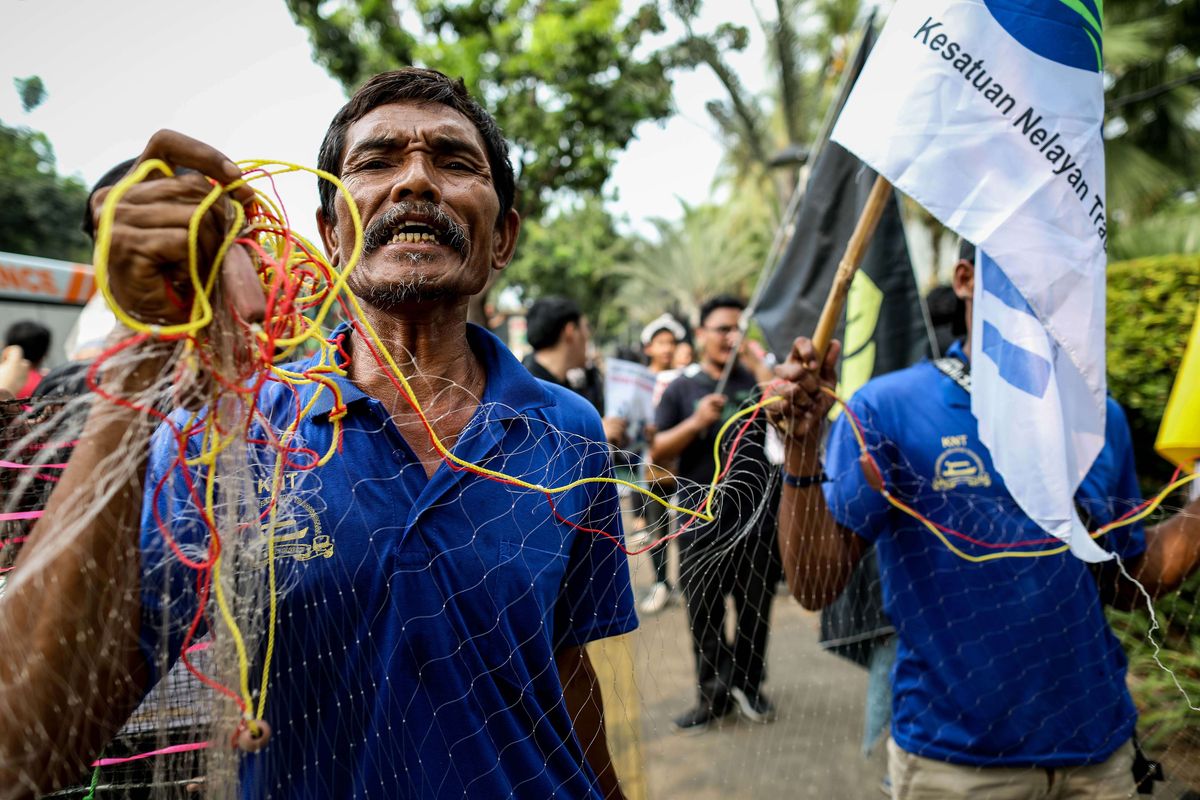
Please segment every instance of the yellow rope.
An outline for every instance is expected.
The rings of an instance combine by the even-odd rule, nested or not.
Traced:
[[[895,498],[885,486],[879,491],[890,505],[911,517],[932,533],[955,555],[971,563],[980,563],[1007,558],[1032,558],[1058,555],[1070,550],[1067,544],[1043,550],[1006,550],[979,555],[970,554],[957,547],[944,532],[930,520],[905,503]],[[1126,518],[1106,524],[1088,534],[1092,539],[1096,539],[1114,530],[1144,519],[1155,511],[1171,493],[1196,479],[1200,473],[1193,473],[1171,483],[1156,495],[1141,511]],[[856,417],[848,413],[847,418],[862,455],[869,455],[869,449]],[[823,391],[848,410],[847,403],[832,391],[823,387]]]

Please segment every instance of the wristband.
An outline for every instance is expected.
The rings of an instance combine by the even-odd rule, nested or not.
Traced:
[[[830,480],[823,470],[817,474],[800,476],[794,475],[786,471],[786,469],[781,469],[781,475],[784,483],[791,487],[799,489],[808,488],[827,481]]]

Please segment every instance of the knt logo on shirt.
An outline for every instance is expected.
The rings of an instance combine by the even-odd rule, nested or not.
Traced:
[[[934,491],[945,492],[963,485],[973,488],[984,488],[992,486],[992,479],[985,469],[981,457],[966,446],[966,436],[941,437],[945,448],[936,461],[934,469],[935,475],[932,485]]]

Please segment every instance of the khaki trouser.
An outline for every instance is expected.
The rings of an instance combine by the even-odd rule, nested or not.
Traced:
[[[1096,765],[1050,769],[1031,767],[988,767],[980,768],[951,764],[914,755],[901,749],[889,737],[888,744],[888,765],[894,800],[1087,800],[1125,800],[1136,795],[1131,769],[1135,753],[1131,741],[1123,745],[1107,761]]]

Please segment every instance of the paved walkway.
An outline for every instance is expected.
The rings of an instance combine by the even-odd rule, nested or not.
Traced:
[[[779,594],[773,610],[767,691],[780,713],[772,724],[758,725],[730,716],[719,726],[695,737],[674,733],[670,720],[694,704],[693,661],[682,607],[675,603],[656,616],[643,618],[639,631],[592,651],[604,688],[611,745],[629,800],[769,798],[775,797],[847,800],[883,798],[879,790],[884,768],[880,753],[868,761],[859,752],[866,673],[849,662],[821,651],[816,644],[816,616],[803,611],[789,596]],[[644,555],[633,560],[636,591],[640,597],[653,578],[648,559]]]

